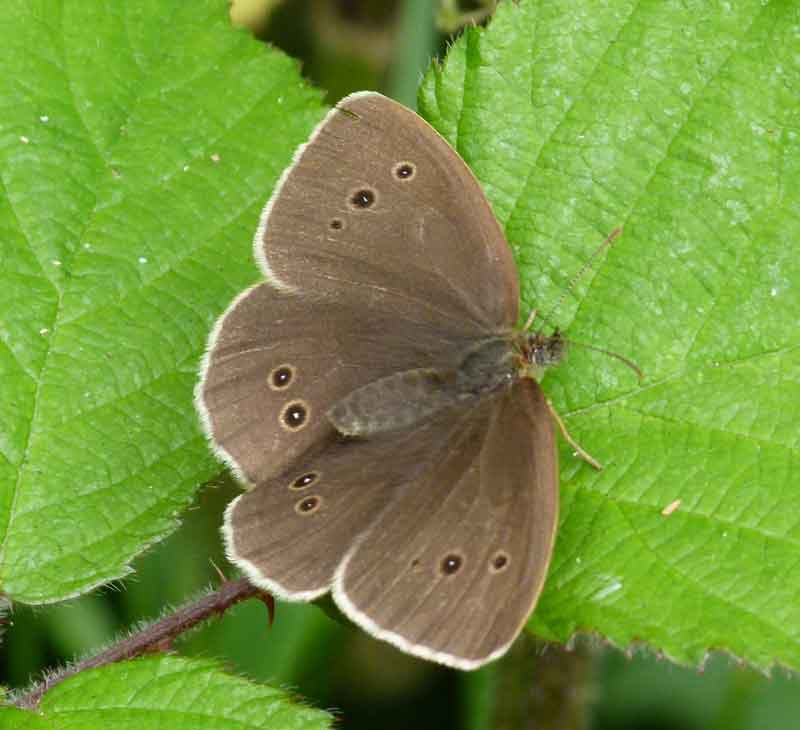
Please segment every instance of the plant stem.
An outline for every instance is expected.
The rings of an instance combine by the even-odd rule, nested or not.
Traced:
[[[591,657],[584,648],[566,649],[563,645],[537,640],[523,632],[507,656],[495,665],[493,711],[489,726],[496,730],[581,730],[588,725],[588,707],[591,696]]]
[[[63,667],[49,674],[28,691],[16,696],[12,704],[23,709],[35,709],[46,692],[56,685],[80,672],[147,654],[167,651],[177,637],[216,615],[221,615],[232,606],[247,599],[258,596],[267,606],[271,624],[274,610],[274,602],[271,596],[265,593],[245,579],[224,582],[218,589],[180,607],[173,612],[129,635],[99,653]]]
[[[412,109],[416,109],[416,98],[421,78],[437,48],[438,40],[434,24],[434,4],[432,0],[405,0],[401,3],[399,25],[395,42],[395,51],[387,85],[387,91],[389,95]]]

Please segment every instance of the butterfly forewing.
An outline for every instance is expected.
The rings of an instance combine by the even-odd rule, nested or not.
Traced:
[[[359,93],[347,98],[332,110],[297,157],[264,212],[255,243],[256,255],[267,274],[309,296],[328,295],[339,301],[353,301],[366,310],[375,305],[391,306],[399,318],[432,320],[454,332],[487,333],[516,325],[519,295],[516,272],[509,247],[481,189],[468,167],[437,132],[416,114],[377,93]]]
[[[391,312],[376,308],[369,312],[346,303],[308,298],[262,283],[247,291],[232,304],[214,333],[197,393],[197,402],[207,430],[218,452],[245,482],[258,484],[280,473],[308,449],[330,437],[334,430],[325,413],[337,402],[360,387],[401,370],[433,365],[455,367],[460,361],[466,342],[435,323],[400,320]]]

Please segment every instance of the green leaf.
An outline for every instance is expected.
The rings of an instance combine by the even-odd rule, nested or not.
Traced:
[[[324,712],[303,706],[284,691],[253,683],[226,673],[214,662],[205,660],[189,660],[172,656],[160,656],[123,662],[80,673],[49,690],[38,707],[38,715],[9,708],[0,708],[0,727],[40,729],[83,730],[114,728],[119,730],[180,729],[195,730],[314,730],[331,727],[331,716]],[[24,725],[26,715],[31,724]]]
[[[0,18],[0,376],[0,576],[3,590],[22,602],[56,601],[125,574],[131,558],[175,527],[176,514],[189,503],[198,485],[220,470],[201,435],[191,401],[201,351],[213,322],[237,291],[259,278],[246,244],[253,236],[259,213],[283,167],[322,114],[319,98],[300,78],[296,63],[229,26],[226,0],[84,3],[59,0],[6,0]]]
[[[45,718],[30,711],[25,711],[9,706],[0,706],[0,730],[57,730],[56,726]]]
[[[700,663],[711,648],[724,648],[764,669],[777,661],[800,669],[800,526],[796,488],[800,457],[800,338],[797,321],[800,304],[800,9],[796,3],[755,1],[723,4],[669,2],[503,3],[488,30],[472,29],[452,48],[443,67],[433,67],[420,91],[420,109],[450,140],[478,175],[512,244],[521,273],[524,308],[558,306],[551,317],[573,340],[606,348],[634,359],[647,374],[642,384],[618,361],[574,345],[566,362],[545,377],[544,387],[579,443],[606,466],[598,474],[562,447],[562,515],[553,566],[530,626],[537,634],[564,641],[578,630],[598,632],[621,646],[643,639],[680,662]],[[625,233],[570,292],[567,285],[608,233],[621,224]],[[682,503],[669,517],[661,511],[677,499]]]

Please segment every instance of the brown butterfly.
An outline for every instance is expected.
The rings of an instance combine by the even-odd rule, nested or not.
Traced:
[[[375,92],[352,94],[335,107],[296,154],[265,209],[255,239],[255,256],[267,280],[240,294],[219,319],[211,335],[195,399],[215,451],[251,489],[231,503],[225,515],[224,534],[229,558],[257,585],[286,600],[310,601],[329,591],[342,611],[368,632],[412,654],[462,669],[473,669],[503,654],[519,633],[540,594],[552,552],[558,513],[558,469],[553,417],[535,376],[561,356],[563,338],[515,329],[519,316],[519,283],[510,248],[475,177],[446,141],[416,114]]]

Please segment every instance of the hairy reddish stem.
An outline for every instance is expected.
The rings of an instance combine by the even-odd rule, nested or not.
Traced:
[[[271,624],[274,610],[274,602],[272,597],[251,584],[244,578],[224,582],[219,589],[177,609],[172,613],[127,636],[100,653],[64,667],[52,673],[28,691],[16,697],[13,704],[19,708],[35,709],[46,692],[56,685],[80,672],[150,653],[156,653],[169,650],[174,640],[182,634],[215,615],[221,615],[232,606],[257,595],[267,605]]]

